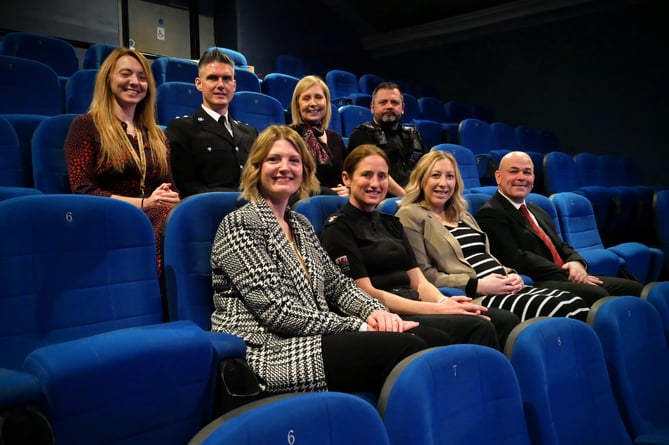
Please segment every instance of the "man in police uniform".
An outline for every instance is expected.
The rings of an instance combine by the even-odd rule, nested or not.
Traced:
[[[347,149],[348,153],[361,144],[372,144],[384,149],[390,161],[390,174],[388,190],[389,195],[398,196],[404,196],[404,187],[408,182],[411,170],[422,155],[426,150],[419,132],[412,126],[404,126],[400,122],[405,106],[402,93],[398,85],[392,82],[383,82],[377,86],[372,95],[371,110],[373,114],[373,121],[364,123],[355,128],[350,135]]]
[[[228,108],[236,90],[236,82],[234,78],[234,63],[226,54],[217,48],[206,50],[198,62],[198,76],[195,80],[196,87],[202,93],[203,103],[192,115],[174,119],[167,125],[166,134],[170,144],[170,157],[174,181],[181,194],[182,198],[199,193],[214,191],[238,191],[241,170],[246,161],[252,145],[258,134],[257,128],[233,120],[230,116]]]

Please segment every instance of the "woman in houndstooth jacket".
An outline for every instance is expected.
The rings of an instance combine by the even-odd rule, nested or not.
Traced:
[[[424,348],[448,344],[451,340],[444,332],[403,320],[362,291],[349,279],[340,273],[321,246],[308,220],[288,208],[288,200],[295,194],[304,199],[317,184],[314,174],[314,163],[301,136],[286,126],[269,126],[255,141],[242,174],[242,196],[250,203],[226,216],[220,224],[212,249],[212,264],[215,311],[212,316],[212,330],[238,335],[246,341],[247,361],[269,392],[328,390],[379,392],[388,373],[403,358]]]

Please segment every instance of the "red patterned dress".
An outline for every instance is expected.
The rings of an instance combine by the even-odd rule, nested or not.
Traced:
[[[100,149],[100,138],[99,133],[90,114],[84,114],[75,118],[72,123],[64,145],[64,150],[72,193],[88,194],[102,196],[121,195],[131,197],[148,197],[161,183],[172,183],[172,189],[176,190],[169,168],[167,175],[161,175],[160,170],[153,162],[148,145],[144,144],[146,163],[145,194],[142,194],[140,186],[141,176],[140,170],[129,154],[123,171],[119,172],[113,169],[110,161],[99,167]],[[151,206],[143,210],[152,223],[156,245],[159,276],[162,277],[162,267],[161,236],[163,224],[171,206]],[[128,136],[135,150],[139,149],[137,141],[133,136]],[[122,123],[124,130],[126,125]]]

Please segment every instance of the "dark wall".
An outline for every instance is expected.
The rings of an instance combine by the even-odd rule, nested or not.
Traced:
[[[669,184],[669,176],[666,172],[667,142],[665,123],[669,121],[669,69],[668,54],[669,29],[666,25],[667,8],[661,1],[650,1],[534,26],[504,31],[438,47],[375,60],[373,69],[415,82],[432,83],[440,87],[443,100],[455,99],[492,107],[497,119],[515,125],[522,123],[554,131],[560,138],[563,150],[568,152],[591,151],[596,153],[631,154],[641,162],[647,182]]]
[[[327,69],[335,68],[346,69],[356,72],[367,65],[369,58],[362,49],[359,38],[346,24],[318,1],[307,2],[296,0],[288,0],[280,2],[268,2],[260,0],[238,0],[238,12],[239,50],[245,54],[250,64],[254,65],[257,72],[264,74],[274,71],[274,61],[279,54],[290,54],[311,62],[318,67],[317,73],[323,75]]]

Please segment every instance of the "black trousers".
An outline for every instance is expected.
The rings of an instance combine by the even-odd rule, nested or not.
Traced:
[[[603,281],[603,285],[597,285],[577,283],[566,280],[562,281],[545,281],[533,283],[537,287],[547,287],[565,290],[569,291],[579,296],[590,306],[600,298],[608,296],[639,296],[643,288],[642,284],[633,280],[615,277],[599,276],[598,278]]]
[[[405,358],[414,353],[430,347],[444,346],[453,343],[450,337],[445,331],[422,325],[404,333],[384,332],[348,332],[324,336],[322,340],[322,350],[325,375],[329,390],[345,392],[370,392],[378,395],[388,375],[395,365]]]

